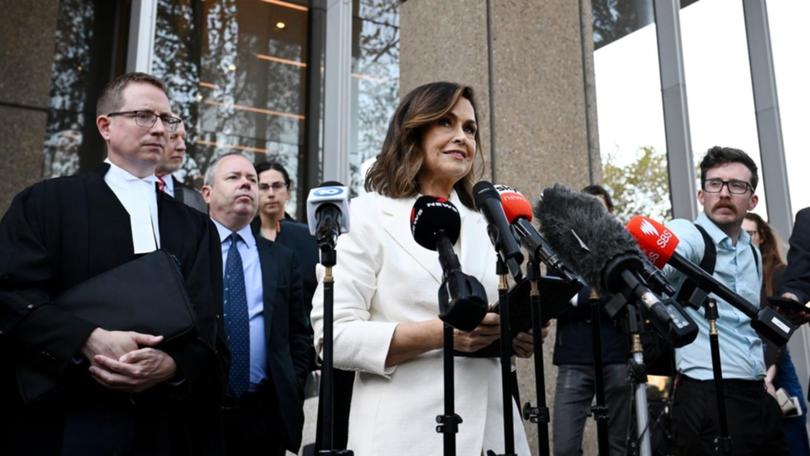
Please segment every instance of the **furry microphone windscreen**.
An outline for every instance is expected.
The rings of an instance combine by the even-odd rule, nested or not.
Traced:
[[[581,275],[590,286],[600,293],[608,293],[602,279],[602,272],[609,261],[619,255],[629,253],[640,254],[636,246],[636,242],[617,218],[610,214],[600,201],[594,196],[574,191],[560,184],[556,184],[552,187],[544,190],[535,210],[535,215],[540,223],[540,231],[564,262]]]

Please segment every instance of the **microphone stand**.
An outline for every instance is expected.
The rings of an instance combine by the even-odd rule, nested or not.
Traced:
[[[444,380],[444,415],[437,415],[435,419],[438,424],[435,432],[443,434],[443,454],[446,456],[456,456],[456,435],[458,431],[458,424],[462,422],[461,417],[455,413],[454,398],[454,358],[453,353],[454,347],[453,334],[454,328],[448,324],[443,322],[443,337],[444,341],[443,354]],[[443,305],[448,306],[447,301]],[[446,300],[443,296],[441,299]]]
[[[643,347],[641,341],[639,327],[639,316],[634,305],[626,305],[628,331],[631,337],[631,356],[628,363],[628,375],[634,390],[635,407],[636,411],[637,440],[631,444],[632,454],[640,454],[640,456],[651,456],[651,448],[649,426],[649,417],[647,395],[647,381],[646,368],[643,357]]]
[[[592,349],[596,403],[591,408],[592,415],[596,424],[598,449],[600,456],[609,456],[610,452],[609,441],[608,410],[605,399],[604,374],[601,343],[601,314],[600,301],[596,298],[595,293],[592,289],[589,301],[591,313],[592,341]]]
[[[539,451],[541,456],[549,456],[549,433],[548,424],[550,420],[549,410],[547,406],[545,391],[542,327],[542,311],[539,284],[540,275],[539,262],[532,257],[527,264],[527,279],[531,282],[530,300],[532,324],[535,380],[537,407],[533,407],[530,402],[524,403],[523,418],[537,424]]]
[[[514,427],[512,410],[511,363],[512,341],[510,323],[510,313],[507,293],[508,287],[507,275],[509,271],[499,255],[496,266],[496,273],[500,276],[499,285],[500,331],[500,357],[501,365],[503,421],[505,453],[498,454],[491,450],[487,450],[487,456],[516,456],[514,440]]]
[[[718,317],[718,308],[715,298],[706,298],[703,304],[705,317],[709,326],[709,335],[713,374],[713,380],[715,385],[719,424],[719,434],[715,441],[715,451],[724,455],[731,455],[732,441],[729,433],[725,403],[719,343],[719,335],[716,322]]]
[[[323,420],[322,443],[328,448],[317,451],[319,456],[353,456],[353,451],[348,449],[335,449],[333,436],[334,398],[333,335],[334,309],[334,279],[332,273],[332,268],[336,263],[336,255],[334,243],[326,242],[319,242],[321,251],[321,264],[325,267],[324,286],[324,330],[322,380],[323,384],[321,401],[323,400]]]

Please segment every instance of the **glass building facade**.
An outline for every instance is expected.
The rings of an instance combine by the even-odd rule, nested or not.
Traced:
[[[127,8],[127,2],[91,2],[68,0],[60,1],[44,154],[43,177],[69,175],[93,167],[103,159],[103,145],[95,131],[95,96],[108,80],[127,69],[127,49],[145,50],[150,59],[147,68],[135,68],[156,75],[166,82],[174,110],[187,124],[187,158],[175,176],[199,189],[208,164],[222,154],[240,152],[258,162],[272,160],[283,164],[292,177],[294,186],[288,209],[302,217],[305,192],[321,180],[324,148],[323,123],[326,10],[322,2],[267,0],[156,0],[150,10]],[[352,4],[351,115],[350,185],[355,192],[362,187],[362,167],[377,154],[399,95],[399,3],[385,0],[355,0]],[[132,26],[132,13],[154,22],[147,35]]]

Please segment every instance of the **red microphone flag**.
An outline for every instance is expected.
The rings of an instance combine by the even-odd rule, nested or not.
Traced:
[[[660,269],[665,266],[672,256],[679,242],[677,236],[669,230],[662,224],[645,216],[638,215],[634,217],[627,223],[626,228],[629,233],[635,238],[638,243],[639,247],[653,264]]]

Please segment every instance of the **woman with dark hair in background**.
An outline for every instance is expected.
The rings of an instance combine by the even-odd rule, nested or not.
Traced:
[[[259,209],[256,219],[252,222],[253,231],[270,241],[277,242],[291,249],[297,255],[303,279],[304,302],[307,307],[307,314],[311,309],[311,301],[317,282],[315,274],[315,266],[319,260],[318,249],[314,237],[309,234],[308,226],[298,222],[286,212],[286,204],[289,199],[292,184],[287,171],[279,162],[273,161],[257,163],[255,167],[259,180]]]
[[[766,388],[770,394],[776,396],[776,390],[783,388],[789,396],[796,396],[801,406],[801,416],[783,417],[783,428],[791,455],[810,455],[810,447],[806,427],[806,418],[807,408],[798,378],[787,345],[780,349],[766,342],[765,347],[765,362],[768,367],[765,379]],[[767,302],[767,297],[774,295],[777,284],[781,277],[786,265],[779,249],[779,240],[769,225],[757,214],[748,212],[745,216],[742,227],[751,237],[752,243],[759,247],[762,258],[763,280],[761,295],[761,301],[763,305]]]
[[[443,413],[443,325],[438,316],[437,292],[443,276],[437,253],[417,245],[410,231],[410,212],[419,195],[447,198],[457,207],[461,221],[461,234],[454,248],[465,273],[477,278],[487,291],[489,302],[497,301],[496,254],[488,238],[485,218],[474,209],[471,188],[481,170],[473,164],[483,162],[472,88],[445,81],[420,86],[404,97],[392,117],[380,155],[366,176],[367,193],[351,201],[351,231],[339,238],[334,272],[334,366],[357,371],[351,406],[348,447],[358,455],[441,455],[443,438],[435,429],[435,417]],[[456,411],[464,419],[456,436],[459,455],[479,455],[490,448],[499,453],[504,451],[500,368],[498,358],[455,357]],[[470,332],[454,331],[455,350],[470,353],[488,345],[499,338],[499,317],[489,312],[479,326]],[[312,316],[317,350],[323,343],[323,300],[316,291]],[[519,412],[513,407],[516,453],[530,454]],[[530,356],[532,351],[531,334],[521,333],[512,343],[518,356]]]

